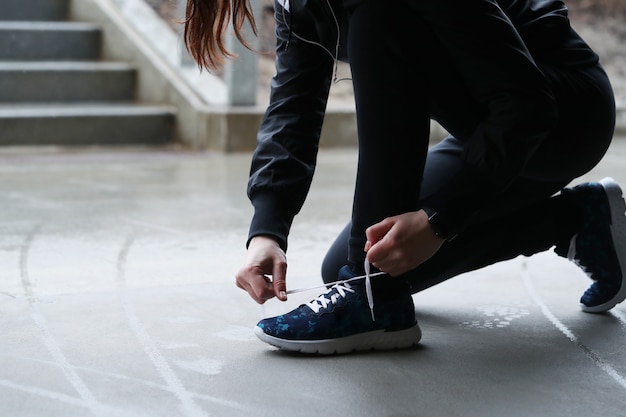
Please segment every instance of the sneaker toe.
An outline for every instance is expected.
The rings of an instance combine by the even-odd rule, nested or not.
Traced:
[[[580,300],[583,311],[595,313],[601,313],[609,310],[619,303],[623,301],[623,298],[620,294],[620,287],[610,287],[600,286],[596,281],[585,291]]]
[[[258,322],[256,327],[260,328],[265,334],[277,337],[281,333],[288,330],[289,325],[281,323],[276,320],[278,318],[272,318],[270,319],[264,319]]]
[[[292,325],[285,320],[285,315],[275,317],[263,319],[256,325],[266,334],[277,338],[288,339],[292,339],[294,336],[294,330]]]
[[[309,339],[312,325],[308,316],[301,305],[301,307],[289,313],[261,320],[257,325],[264,333],[275,338],[292,340],[299,339]]]

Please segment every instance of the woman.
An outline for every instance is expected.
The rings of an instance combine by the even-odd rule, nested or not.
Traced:
[[[290,226],[306,197],[314,170],[319,137],[336,59],[350,62],[356,101],[359,155],[352,219],[328,252],[321,271],[325,282],[341,280],[318,298],[286,314],[261,321],[254,330],[261,340],[285,349],[316,353],[339,353],[372,348],[381,349],[411,347],[421,339],[410,295],[462,273],[521,255],[529,255],[555,247],[555,252],[578,263],[594,281],[580,300],[584,312],[605,312],[626,298],[623,272],[626,265],[626,210],[619,186],[610,179],[563,189],[569,182],[593,168],[605,154],[613,135],[615,108],[611,86],[597,56],[570,26],[565,5],[559,0],[280,0],[276,2],[277,57],[270,102],[258,135],[258,145],[253,157],[248,193],[255,210],[250,229],[247,256],[235,282],[260,304],[273,297],[286,301],[286,248]],[[222,37],[231,14],[238,37],[244,20],[253,20],[247,0],[195,0],[189,2],[185,34],[188,47],[201,66],[214,67],[227,54]],[[437,120],[451,135],[428,151],[429,120]],[[371,276],[369,263],[384,273]]]

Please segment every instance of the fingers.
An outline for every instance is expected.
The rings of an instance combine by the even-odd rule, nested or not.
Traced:
[[[407,263],[409,259],[403,248],[398,245],[397,239],[393,236],[393,232],[390,232],[384,237],[371,247],[367,254],[367,259],[370,263],[381,271],[386,273],[391,276],[397,276],[406,272],[410,269]]]
[[[286,284],[286,278],[287,262],[276,262],[274,265],[272,280],[272,285],[274,294],[279,300],[283,301],[287,301]]]
[[[443,240],[435,236],[428,222],[428,217],[422,209],[416,212],[410,212],[387,219],[373,226],[366,231],[366,235],[370,244],[366,245],[367,251],[367,259],[376,267],[392,276],[400,275],[413,269],[432,257],[439,249],[443,243]]]
[[[286,274],[287,266],[286,262],[277,262],[274,267],[274,271],[271,279],[267,276],[259,266],[254,266],[246,268],[242,268],[236,276],[236,285],[240,288],[248,293],[257,303],[262,304],[271,298],[276,297],[282,301],[287,301],[286,282]]]
[[[271,238],[263,236],[256,236],[251,240],[243,267],[241,268],[236,276],[236,285],[248,293],[257,303],[262,304],[269,299],[276,297],[282,301],[287,300],[286,287],[286,277],[287,263],[285,253],[279,246],[276,241]],[[272,275],[272,279],[267,277]]]
[[[377,268],[392,275],[393,275],[393,271],[389,269],[396,265],[397,260],[394,254],[393,246],[386,237],[371,246],[371,247],[367,253],[366,257],[369,262]]]
[[[388,218],[378,223],[373,225],[366,229],[366,235],[367,241],[365,250],[368,251],[370,247],[374,245],[386,235],[391,229],[395,223],[392,218]]]
[[[388,218],[368,228],[366,231],[367,242],[365,246],[368,261],[374,264],[383,260],[387,255],[390,250],[393,243],[390,234],[395,223],[392,218]]]
[[[270,298],[274,297],[274,293],[271,281],[263,273],[262,268],[253,266],[248,268],[242,268],[236,276],[236,285],[240,288],[248,293],[257,303],[262,304]]]

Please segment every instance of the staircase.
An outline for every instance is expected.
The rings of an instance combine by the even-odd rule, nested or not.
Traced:
[[[29,145],[118,145],[171,143],[174,139],[175,112],[171,106],[136,103],[137,69],[125,62],[104,62],[100,60],[102,33],[98,26],[87,23],[67,21],[69,0],[3,0],[0,10],[0,146]]]

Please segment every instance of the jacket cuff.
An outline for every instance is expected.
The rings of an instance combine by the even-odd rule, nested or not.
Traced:
[[[246,248],[248,247],[252,238],[261,235],[273,237],[277,242],[283,251],[287,250],[288,236],[293,220],[294,216],[286,212],[283,204],[279,203],[274,195],[270,193],[262,193],[254,196],[252,200],[252,204],[254,208],[254,214],[251,222]]]

